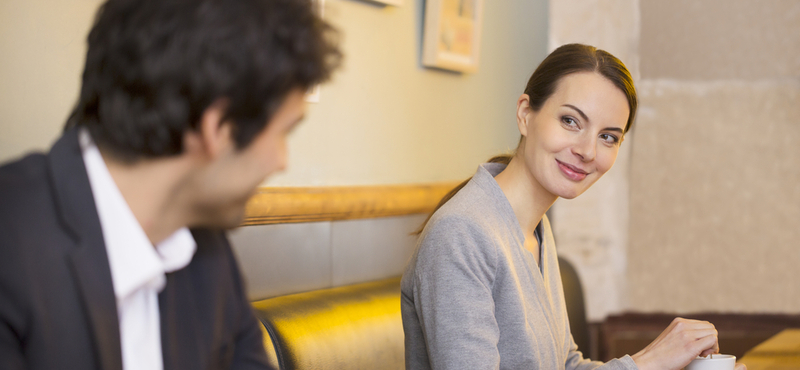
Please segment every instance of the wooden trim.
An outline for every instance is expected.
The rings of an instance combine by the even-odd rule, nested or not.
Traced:
[[[342,187],[262,187],[247,203],[243,225],[255,225],[326,221],[371,218],[407,215],[431,212],[446,193],[455,187],[458,183],[436,183],[416,185],[364,186]]]

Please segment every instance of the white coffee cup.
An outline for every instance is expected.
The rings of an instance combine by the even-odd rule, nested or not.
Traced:
[[[735,366],[736,357],[732,355],[719,354],[715,354],[712,356],[702,357],[698,357],[686,366],[684,370],[733,370]]]

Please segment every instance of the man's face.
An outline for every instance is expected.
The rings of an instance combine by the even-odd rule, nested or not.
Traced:
[[[226,228],[236,227],[242,222],[245,205],[260,184],[264,182],[269,175],[284,170],[287,163],[287,137],[303,118],[305,110],[304,90],[296,89],[289,93],[282,104],[262,131],[257,135],[247,147],[238,150],[229,134],[227,136],[229,143],[222,152],[208,167],[201,177],[201,182],[198,186],[200,190],[194,211],[199,220],[200,226]]]

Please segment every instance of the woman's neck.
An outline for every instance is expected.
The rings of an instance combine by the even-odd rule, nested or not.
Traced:
[[[533,176],[524,163],[524,159],[517,155],[511,161],[505,169],[494,178],[498,184],[511,205],[517,219],[525,236],[532,236],[534,231],[546,212],[554,203],[557,197],[543,188]]]

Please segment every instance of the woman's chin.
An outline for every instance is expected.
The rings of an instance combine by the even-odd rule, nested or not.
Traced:
[[[579,189],[574,187],[570,187],[572,188],[568,188],[560,189],[555,194],[559,197],[565,199],[573,199],[577,197],[587,190],[584,188]]]
[[[571,181],[566,181],[555,184],[556,190],[552,193],[561,198],[568,199],[573,199],[581,195],[589,189],[599,178],[595,177],[588,177],[579,182]]]

